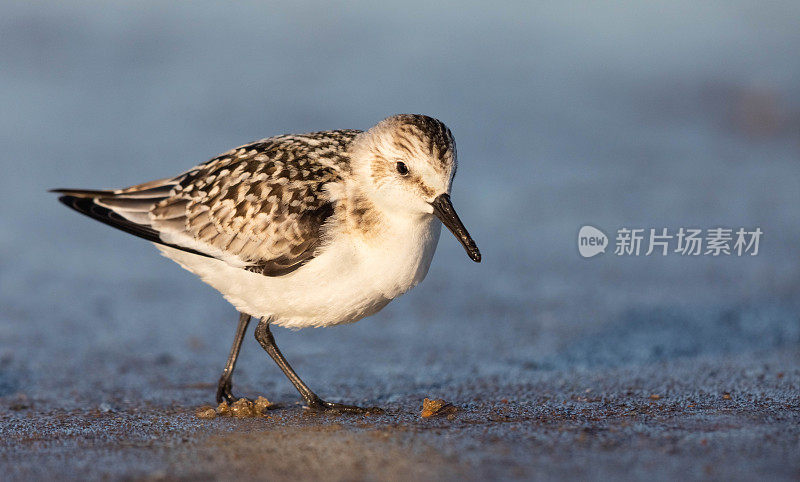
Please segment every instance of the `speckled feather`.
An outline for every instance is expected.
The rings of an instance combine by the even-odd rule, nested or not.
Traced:
[[[322,236],[321,231],[326,220],[333,212],[332,204],[325,190],[327,183],[338,182],[349,169],[347,146],[360,131],[354,130],[339,130],[298,135],[285,135],[265,139],[236,148],[212,159],[175,178],[143,184],[115,192],[113,196],[97,198],[96,202],[135,222],[148,225],[157,231],[166,243],[195,250],[263,274],[273,276],[285,274],[299,267],[313,256]]]

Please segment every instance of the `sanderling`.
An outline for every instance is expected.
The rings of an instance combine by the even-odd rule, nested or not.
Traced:
[[[456,146],[450,130],[440,121],[424,115],[392,115],[366,131],[339,130],[272,137],[236,148],[177,176],[116,190],[56,189],[60,201],[84,215],[153,242],[162,253],[219,291],[240,313],[235,339],[218,385],[217,400],[232,402],[232,376],[245,332],[252,316],[260,319],[254,336],[298,390],[309,409],[355,412],[371,410],[322,400],[300,379],[277,348],[269,324],[297,329],[351,323],[376,312],[425,278],[439,239],[442,223],[451,230],[476,263],[482,255],[453,208],[449,197],[456,168]]]

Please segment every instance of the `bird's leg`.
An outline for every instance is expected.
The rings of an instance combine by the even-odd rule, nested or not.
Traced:
[[[223,400],[228,402],[229,404],[234,402],[234,398],[232,392],[232,377],[233,373],[243,340],[245,333],[250,321],[251,316],[244,313],[240,313],[236,334],[225,368],[219,380],[217,390],[216,397],[217,403],[221,403]]]
[[[255,336],[257,340],[268,354],[272,358],[295,387],[303,398],[307,405],[309,410],[318,411],[340,412],[353,413],[379,413],[383,411],[379,408],[375,407],[369,408],[364,408],[356,406],[330,402],[323,400],[310,389],[300,378],[292,368],[282,354],[276,344],[269,327],[269,319],[262,319],[257,326],[255,332]]]

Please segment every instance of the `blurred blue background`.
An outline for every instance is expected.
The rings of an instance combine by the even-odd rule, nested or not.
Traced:
[[[377,315],[352,326],[275,335],[312,387],[323,383],[359,393],[377,379],[383,380],[371,397],[381,399],[423,385],[484,375],[533,378],[536,369],[650,362],[655,360],[797,348],[800,335],[796,299],[799,287],[800,191],[800,5],[796,2],[671,2],[609,5],[593,2],[449,3],[297,2],[290,6],[261,3],[76,2],[3,2],[0,8],[0,341],[5,372],[0,395],[22,390],[46,400],[53,389],[69,387],[82,362],[92,367],[87,382],[107,397],[175,399],[174,392],[139,391],[156,380],[163,387],[216,380],[230,344],[237,314],[218,294],[161,256],[147,243],[65,210],[46,189],[120,187],[175,174],[230,148],[276,134],[342,128],[365,129],[395,112],[425,113],[444,120],[456,137],[461,162],[452,197],[485,257],[481,265],[470,262],[452,236],[443,236],[427,281]],[[582,224],[592,224],[612,233],[619,227],[760,227],[764,234],[757,257],[578,257],[575,237]],[[247,391],[269,389],[291,399],[294,393],[248,337],[237,379]],[[204,389],[196,399],[211,400],[211,389]]]

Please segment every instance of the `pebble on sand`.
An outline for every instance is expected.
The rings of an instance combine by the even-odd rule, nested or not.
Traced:
[[[433,400],[426,398],[423,401],[421,416],[423,418],[428,418],[433,416],[448,415],[448,416],[452,415],[457,411],[456,407],[442,399],[435,399]]]
[[[195,414],[197,418],[202,419],[212,419],[216,418],[217,414],[214,408],[210,406],[206,405],[200,407],[196,409]]]
[[[265,411],[273,405],[266,397],[260,396],[254,401],[254,407],[256,414],[256,416],[260,415],[264,415]]]
[[[245,418],[265,416],[265,411],[273,404],[266,398],[260,395],[255,401],[251,401],[245,398],[241,398],[232,404],[229,405],[226,401],[221,402],[216,409],[209,406],[202,406],[195,411],[196,418],[205,419],[212,419],[217,416],[224,417]]]
[[[217,406],[216,411],[217,415],[222,416],[230,416],[231,414],[230,408],[227,402],[228,401],[223,401]]]
[[[253,408],[253,402],[245,398],[241,398],[230,406],[230,415],[236,418],[247,418],[255,416]]]

